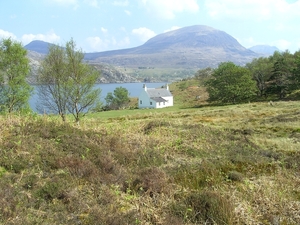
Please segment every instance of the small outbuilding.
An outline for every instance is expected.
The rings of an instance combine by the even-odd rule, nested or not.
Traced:
[[[173,106],[173,96],[170,91],[168,85],[166,85],[166,88],[147,88],[145,84],[143,86],[143,90],[139,96],[138,104],[139,108],[162,108],[166,107]]]

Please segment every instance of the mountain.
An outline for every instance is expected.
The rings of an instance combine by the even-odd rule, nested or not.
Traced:
[[[33,41],[28,44],[24,46],[24,48],[30,51],[32,51],[42,54],[48,54],[48,50],[49,46],[55,45],[47,42],[46,42],[38,40],[35,40]]]
[[[40,64],[43,59],[48,52],[48,50],[49,46],[53,45],[53,44],[42,41],[32,41],[27,45],[23,47],[28,50],[27,51],[27,56],[29,59],[29,64],[31,68],[31,74],[28,79],[28,83],[35,84],[37,81],[37,75]],[[101,71],[101,76],[99,80],[98,79],[98,83],[109,83],[130,82],[137,82],[136,78],[132,77],[129,75],[123,72],[111,65],[108,65],[104,63],[95,63],[91,65],[99,71]]]
[[[185,27],[179,29],[160,34],[152,38],[142,45],[132,48],[92,53],[85,53],[85,60],[89,63],[95,65],[108,65],[112,66],[121,73],[126,74],[134,80],[152,82],[157,81],[170,82],[188,77],[193,76],[197,70],[208,67],[216,68],[220,62],[231,61],[239,65],[244,65],[260,55],[244,47],[235,39],[226,32],[202,25],[197,25],[193,26]],[[34,41],[25,46],[27,50],[37,52],[41,54],[47,54],[49,43],[38,41]]]
[[[251,47],[248,49],[254,52],[262,55],[263,56],[267,56],[274,55],[272,54],[276,51],[280,51],[276,46],[262,45],[258,45]]]
[[[237,64],[244,64],[250,61],[258,55],[252,51],[245,48],[239,44],[237,40],[223,31],[218,30],[211,27],[200,25],[195,25],[160,34],[152,38],[142,45],[134,48],[94,53],[87,53],[84,57],[88,60],[96,62],[104,62],[115,65],[135,68],[142,67],[180,68],[194,68],[215,67],[221,62],[228,61],[232,61]]]

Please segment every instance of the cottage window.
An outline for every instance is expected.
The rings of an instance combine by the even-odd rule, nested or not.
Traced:
[[[152,102],[150,100],[150,105],[152,105]]]
[[[140,104],[142,104],[142,100],[140,100]]]

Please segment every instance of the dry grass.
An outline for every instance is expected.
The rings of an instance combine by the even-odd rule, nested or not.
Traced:
[[[0,116],[0,224],[176,224],[300,224],[300,196],[300,115],[299,110],[300,102],[278,102],[273,106],[263,103],[252,103],[240,105],[217,107],[207,107],[169,111],[162,110],[148,113],[124,116],[103,120],[99,118],[90,118],[83,120],[79,126],[69,123],[63,124],[56,117],[40,116]]]

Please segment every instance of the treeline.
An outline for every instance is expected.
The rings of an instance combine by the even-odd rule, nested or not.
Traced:
[[[244,66],[238,66],[231,62],[226,62],[222,63],[215,69],[208,68],[198,71],[195,76],[203,80],[209,94],[209,99],[211,102],[228,103],[235,103],[259,100],[281,100],[286,98],[296,91],[300,89],[300,50],[292,54],[289,51],[281,52],[276,51],[272,56],[266,57],[262,57],[254,59],[249,63]]]
[[[49,52],[45,57],[40,66],[37,77],[38,83],[38,95],[39,99],[38,106],[38,110],[42,113],[57,113],[65,122],[67,113],[72,115],[77,123],[87,112],[100,108],[101,104],[100,98],[101,90],[93,88],[101,73],[93,67],[84,62],[84,55],[82,51],[76,48],[75,42],[71,39],[65,46],[49,45]],[[23,111],[30,112],[29,99],[34,89],[25,81],[29,77],[30,68],[26,50],[20,43],[9,38],[0,40],[0,113],[22,112]]]

